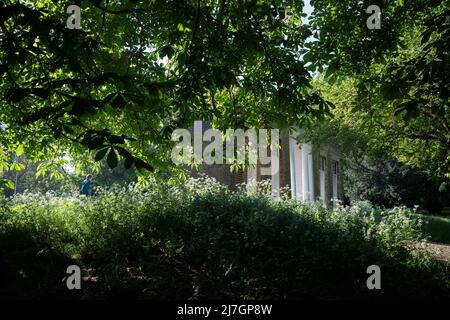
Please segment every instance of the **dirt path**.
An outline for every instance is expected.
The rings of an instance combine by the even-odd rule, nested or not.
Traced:
[[[426,250],[427,251],[438,260],[446,261],[446,262],[450,263],[450,245],[446,244],[430,243],[416,243],[412,245],[412,249]]]

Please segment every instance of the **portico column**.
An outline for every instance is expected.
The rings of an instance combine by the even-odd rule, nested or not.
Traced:
[[[297,193],[296,186],[297,186],[296,179],[296,154],[295,150],[297,146],[296,145],[296,140],[290,136],[289,140],[290,144],[289,145],[290,165],[290,169],[291,189],[291,198],[295,198]]]
[[[308,147],[306,143],[302,143],[302,194],[302,200],[304,201],[308,201],[309,197],[309,192],[308,163]]]
[[[312,146],[310,145],[308,145],[308,168],[309,188],[309,201],[314,202],[315,198],[314,189],[314,182],[313,165]]]

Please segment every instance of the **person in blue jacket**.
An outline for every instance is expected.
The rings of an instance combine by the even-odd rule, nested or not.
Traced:
[[[92,195],[91,184],[91,180],[93,179],[93,175],[92,174],[88,174],[83,182],[80,192],[81,195],[91,196]]]

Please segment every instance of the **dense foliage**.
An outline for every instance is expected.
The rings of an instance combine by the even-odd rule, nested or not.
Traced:
[[[320,97],[312,93],[309,87],[311,76],[305,68],[305,62],[300,59],[300,48],[310,34],[308,28],[301,27],[302,1],[192,1],[116,1],[75,1],[82,9],[81,29],[66,29],[66,1],[39,0],[35,1],[1,1],[0,56],[1,63],[0,104],[1,144],[9,146],[19,141],[25,145],[25,151],[30,158],[46,158],[58,156],[67,151],[75,155],[83,154],[87,149],[96,151],[95,158],[99,160],[106,157],[111,167],[115,167],[119,156],[125,159],[124,164],[127,168],[134,166],[139,169],[159,169],[171,164],[166,148],[171,146],[170,135],[174,128],[189,128],[195,119],[211,120],[218,128],[259,126],[264,127],[276,121],[287,123],[295,122],[302,116],[319,117],[329,106]],[[285,15],[289,6],[289,17]]]
[[[371,159],[367,157],[363,157],[358,162],[354,161],[348,161],[344,173],[346,189],[345,192],[352,200],[366,200],[375,205],[387,207],[402,205],[412,208],[418,206],[421,210],[425,210],[430,213],[441,214],[445,207],[450,207],[450,194],[439,189],[439,185],[428,179],[427,176],[417,170],[401,164],[395,159],[391,158],[379,159]]]
[[[6,286],[0,289],[0,295],[41,298],[55,297],[102,298],[242,298],[249,299],[272,298],[342,298],[357,297],[366,298],[450,296],[448,266],[438,263],[420,252],[409,252],[405,247],[405,241],[419,241],[423,237],[420,232],[421,224],[410,211],[403,208],[380,210],[363,203],[331,212],[319,204],[310,206],[294,200],[273,200],[264,191],[264,186],[256,186],[247,191],[232,192],[214,182],[202,178],[175,185],[154,182],[145,190],[135,186],[98,192],[97,196],[89,199],[66,195],[62,197],[50,194],[26,194],[8,202],[3,202],[0,210],[0,251],[2,262],[1,276]],[[81,265],[86,278],[81,292],[70,292],[61,281],[69,264]],[[366,286],[366,267],[374,264],[380,266],[382,271],[382,290],[369,291]]]
[[[359,96],[350,105],[354,118],[362,116],[374,135],[392,156],[409,165],[420,168],[430,176],[445,183],[449,178],[449,48],[449,0],[387,1],[361,1],[345,0],[311,1],[314,10],[305,25],[302,1],[283,0],[221,1],[166,0],[151,1],[83,0],[75,1],[82,9],[82,30],[66,29],[66,1],[5,1],[1,2],[0,53],[2,81],[0,85],[0,145],[11,147],[23,142],[28,158],[46,159],[67,154],[87,156],[86,149],[95,150],[95,159],[106,158],[112,167],[118,164],[118,157],[125,158],[124,166],[159,170],[170,164],[167,149],[173,129],[191,126],[194,120],[209,119],[217,128],[304,124],[328,114],[331,104],[311,90],[310,82],[314,71],[325,72],[329,84],[336,80],[353,80],[351,91]],[[382,11],[381,30],[369,30],[366,25],[368,5],[379,5]]]
[[[326,83],[333,86],[326,90],[330,101],[339,103],[337,114],[343,125],[339,126],[343,130],[351,129],[366,140],[370,140],[370,148],[365,148],[362,152],[371,152],[367,149],[381,149],[408,166],[417,168],[426,173],[428,177],[440,182],[443,189],[448,185],[450,177],[450,107],[449,103],[450,45],[450,2],[446,0],[390,1],[369,1],[331,0],[329,1],[312,1],[314,8],[312,26],[317,38],[310,45],[311,51],[308,55],[316,69],[325,70]],[[365,27],[364,22],[367,17],[362,14],[369,4],[379,5],[381,9],[381,30],[371,30]]]

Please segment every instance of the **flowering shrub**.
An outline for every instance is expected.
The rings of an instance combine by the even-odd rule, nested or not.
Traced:
[[[370,204],[362,202],[348,208],[340,207],[332,212],[320,203],[306,204],[294,199],[273,200],[264,185],[256,185],[248,189],[243,186],[233,192],[209,178],[204,177],[177,184],[152,181],[144,188],[135,185],[96,190],[96,197],[85,198],[78,195],[26,194],[18,196],[9,203],[3,203],[0,212],[0,251],[11,273],[24,270],[36,295],[60,295],[61,275],[69,261],[82,266],[85,273],[96,281],[87,281],[83,291],[83,298],[109,298],[125,295],[130,298],[241,298],[252,299],[275,298],[328,298],[422,296],[429,294],[449,295],[447,267],[418,252],[409,253],[404,244],[408,241],[421,241],[420,222],[411,211],[401,207],[387,210],[373,208]],[[369,265],[379,265],[382,271],[382,290],[369,291],[366,286],[366,270]],[[47,267],[46,285],[31,276],[33,269],[24,262],[31,262],[35,268]],[[51,259],[36,258],[44,253],[50,255]]]

